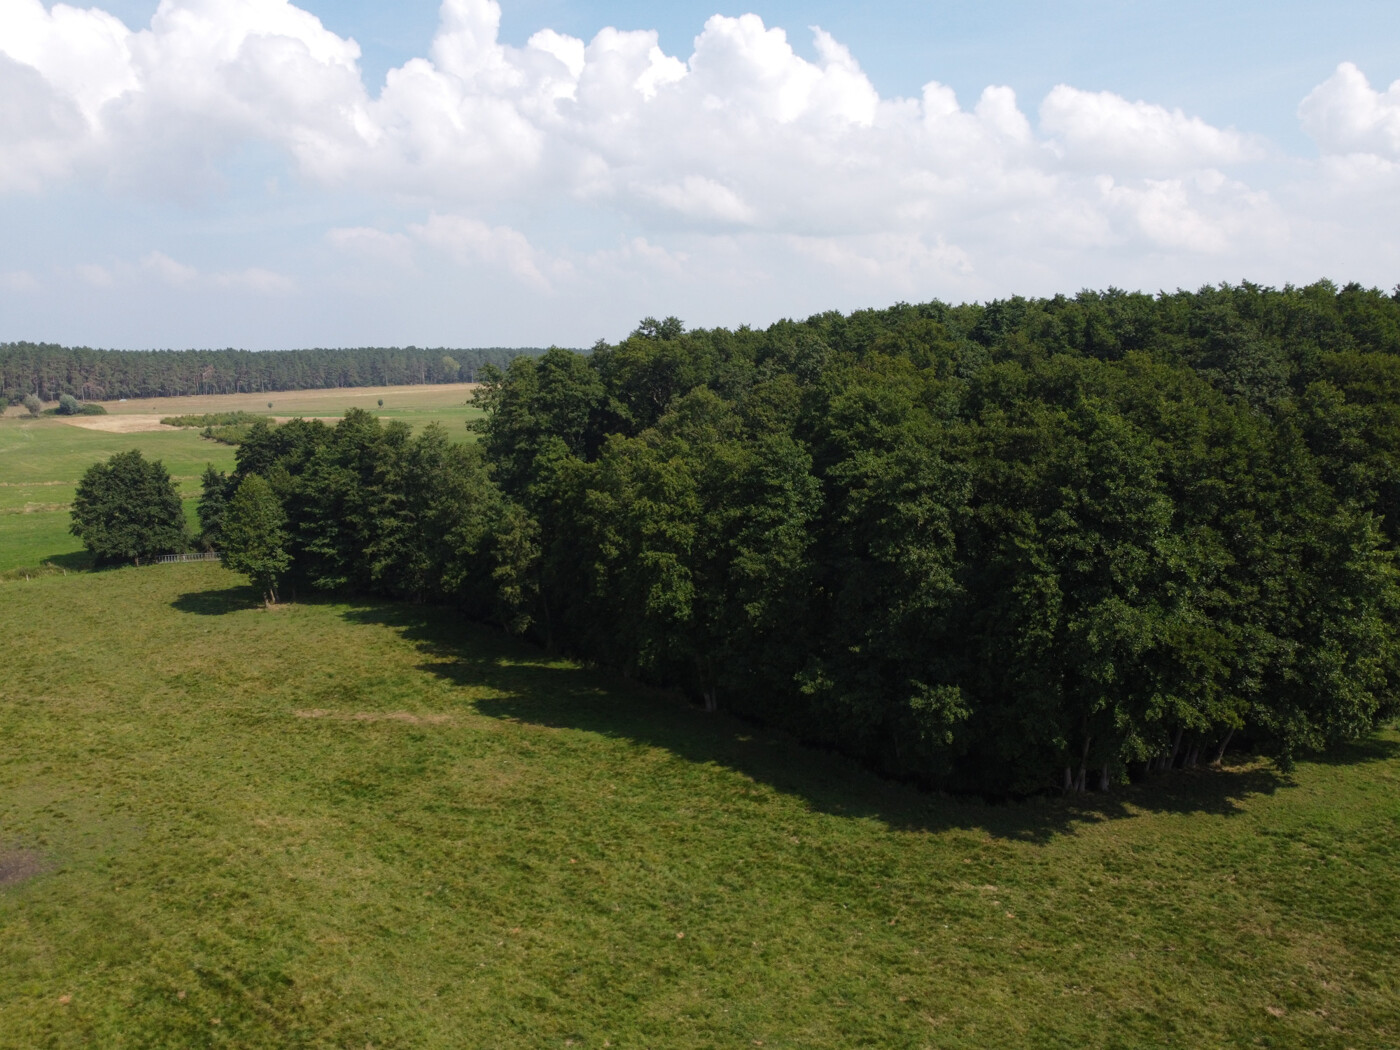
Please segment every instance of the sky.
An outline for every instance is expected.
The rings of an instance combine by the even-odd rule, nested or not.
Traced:
[[[586,345],[625,336],[643,316],[677,315],[691,327],[766,325],[781,318],[935,298],[955,302],[1115,287],[1152,292],[1243,280],[1275,285],[1328,279],[1390,288],[1400,281],[1400,5],[1375,3],[1029,0],[694,2],[496,0],[110,0],[98,7],[0,0],[0,338],[124,348],[203,347]]]

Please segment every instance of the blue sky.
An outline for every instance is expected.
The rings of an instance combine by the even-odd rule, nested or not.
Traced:
[[[87,11],[28,0],[0,0],[0,338],[117,346],[586,344],[624,334],[641,315],[675,313],[694,325],[766,324],[782,316],[936,297],[957,300],[1115,285],[1152,290],[1247,278],[1273,283],[1355,279],[1388,287],[1400,278],[1400,87],[1400,5],[1375,3],[834,3],[821,0],[748,4],[450,0],[447,4],[242,0],[111,0]]]

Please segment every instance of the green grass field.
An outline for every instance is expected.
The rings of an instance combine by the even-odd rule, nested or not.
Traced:
[[[1103,799],[994,805],[920,794],[769,733],[553,659],[433,609],[320,601],[263,610],[238,578],[213,565],[176,565],[0,582],[5,665],[0,692],[0,1046],[7,1047],[1264,1047],[1396,1047],[1400,1038],[1400,735],[1390,732],[1286,776],[1244,759],[1222,773],[1173,774]]]
[[[69,532],[69,509],[78,480],[90,465],[121,451],[138,447],[148,458],[161,459],[179,484],[189,520],[194,524],[200,477],[207,463],[225,470],[233,469],[234,448],[201,437],[197,429],[168,429],[122,433],[79,427],[53,417],[34,420],[13,407],[0,420],[0,573],[37,569],[46,562],[69,567],[87,564],[81,545]],[[480,413],[464,404],[471,390],[461,383],[446,387],[414,387],[299,391],[268,395],[235,395],[160,399],[108,404],[110,416],[94,417],[99,425],[117,426],[133,416],[165,417],[186,412],[255,411],[272,399],[275,414],[338,417],[351,407],[362,407],[386,419],[399,419],[416,428],[438,421],[458,440],[470,439],[464,423]]]

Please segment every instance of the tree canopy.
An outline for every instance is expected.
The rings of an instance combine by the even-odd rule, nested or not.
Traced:
[[[240,449],[234,479],[264,476],[287,516],[288,577],[315,587],[448,602],[550,646],[849,753],[884,771],[933,785],[994,792],[1106,789],[1126,776],[1211,761],[1238,740],[1281,760],[1362,734],[1397,711],[1400,505],[1400,301],[1379,291],[1324,283],[1303,288],[1228,286],[1153,296],[1110,291],[956,306],[936,302],[781,322],[765,330],[698,330],[649,318],[624,341],[582,354],[557,349],[486,371],[475,447],[352,412],[339,424],[255,425]]]
[[[268,605],[277,603],[277,583],[292,562],[287,550],[286,517],[268,482],[255,473],[243,477],[222,513],[219,528],[222,562],[227,568],[247,576],[252,584],[262,593]]]
[[[80,539],[99,565],[128,561],[139,564],[160,555],[185,551],[188,542],[185,519],[178,491],[162,461],[147,461],[138,449],[114,454],[109,460],[91,466],[79,482],[71,512],[71,532]]]

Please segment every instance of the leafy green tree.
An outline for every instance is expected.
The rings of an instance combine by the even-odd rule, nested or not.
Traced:
[[[496,464],[499,481],[507,492],[518,496],[527,486],[537,457],[551,454],[552,443],[561,442],[569,454],[583,459],[594,459],[600,446],[602,422],[608,416],[605,389],[588,358],[564,349],[552,348],[538,359],[516,358],[505,372],[495,369],[485,370],[483,386],[476,392],[473,404],[486,410],[486,417],[469,424],[481,437],[489,458]]]
[[[25,408],[29,413],[31,417],[37,417],[41,414],[42,408],[42,403],[36,395],[29,393],[24,396],[22,403]]]
[[[404,459],[412,430],[400,420],[385,424],[363,409],[350,409],[308,461],[295,486],[297,539],[303,574],[312,585],[320,589],[365,592],[376,589],[375,561],[393,561],[396,556],[380,549],[394,544],[387,538],[403,508],[405,496]]]
[[[207,549],[214,550],[221,546],[221,533],[223,520],[229,500],[238,485],[237,478],[231,479],[223,472],[208,464],[201,478],[201,497],[197,512],[201,527],[200,541]]]
[[[269,483],[257,474],[250,474],[241,480],[223,515],[221,560],[225,567],[242,574],[262,593],[268,606],[277,603],[277,583],[292,563],[286,548],[285,515]]]
[[[76,415],[81,413],[81,406],[77,399],[72,395],[67,393],[62,393],[59,397],[59,402],[56,412],[60,415]]]
[[[72,508],[71,532],[80,538],[99,564],[132,561],[138,565],[156,556],[185,550],[188,542],[185,519],[179,493],[161,461],[147,461],[139,450],[130,450],[90,467],[79,483]]]
[[[400,444],[398,430],[387,429],[375,439],[380,443],[380,458],[373,471],[378,497],[368,526],[365,553],[369,561],[369,587],[379,592],[423,602],[466,590],[476,596],[478,579],[489,575],[480,554],[499,510],[499,492],[489,478],[479,448],[453,443],[443,427],[432,423],[419,434]]]

